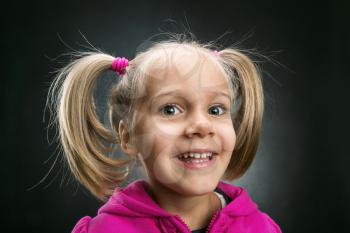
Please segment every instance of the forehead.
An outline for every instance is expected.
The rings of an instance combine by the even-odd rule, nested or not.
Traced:
[[[179,48],[165,49],[157,53],[154,57],[153,64],[149,70],[148,81],[146,85],[147,92],[149,97],[153,97],[162,92],[170,92],[176,90],[181,90],[182,93],[186,92],[191,93],[197,92],[206,93],[223,92],[232,95],[229,86],[228,79],[223,69],[215,59],[217,59],[214,55],[195,48],[181,47]]]

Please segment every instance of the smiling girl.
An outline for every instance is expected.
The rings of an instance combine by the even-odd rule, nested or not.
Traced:
[[[254,63],[242,52],[233,48],[227,48],[217,51],[212,44],[204,44],[188,39],[171,39],[155,43],[147,50],[137,54],[135,58],[129,61],[125,58],[116,57],[100,52],[84,53],[61,70],[51,87],[50,94],[55,108],[60,138],[69,167],[76,178],[96,197],[107,202],[100,208],[96,217],[92,218],[87,216],[79,220],[73,230],[74,233],[87,233],[186,232],[242,232],[267,233],[282,232],[277,224],[266,214],[260,211],[244,189],[229,183],[244,174],[252,162],[258,147],[263,111],[263,94],[260,76]],[[108,70],[116,71],[116,77],[120,77],[120,81],[111,87],[108,101],[109,121],[110,127],[103,125],[97,117],[93,95],[98,78]],[[145,180],[136,180],[122,189],[121,185],[126,178],[135,160],[139,160],[148,174]],[[108,157],[115,150],[118,145],[126,159]]]

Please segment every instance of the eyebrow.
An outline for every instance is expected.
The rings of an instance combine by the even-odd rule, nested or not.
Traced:
[[[180,95],[183,92],[179,91],[170,91],[166,92],[160,93],[153,97],[152,99],[155,99],[160,97],[169,95],[176,96]],[[215,98],[217,96],[222,96],[227,97],[231,102],[231,96],[225,92],[215,91],[205,91],[213,94],[215,94]]]

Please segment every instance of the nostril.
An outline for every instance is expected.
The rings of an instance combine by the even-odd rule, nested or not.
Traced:
[[[190,136],[191,137],[195,135],[200,136],[205,136],[209,134],[214,134],[215,132],[214,128],[212,124],[208,122],[198,122],[190,125],[186,130],[186,135]]]

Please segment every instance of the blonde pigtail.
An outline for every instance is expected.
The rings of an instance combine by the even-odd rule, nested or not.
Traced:
[[[234,78],[233,82],[238,82],[241,101],[241,106],[236,117],[233,120],[237,136],[235,149],[225,175],[225,179],[232,180],[243,175],[252,163],[258,148],[261,129],[262,127],[262,120],[264,108],[264,99],[261,78],[257,67],[247,55],[237,50],[229,48],[221,51],[220,54],[228,73]]]
[[[110,146],[119,142],[117,133],[106,128],[99,120],[97,116],[93,95],[97,81],[101,74],[110,68],[114,57],[101,53],[85,53],[80,57],[62,69],[58,74],[50,89],[49,95],[55,95],[50,99],[55,99],[54,107],[57,111],[55,117],[58,124],[59,132],[59,138],[63,148],[69,167],[76,179],[86,187],[93,195],[102,200],[110,196],[117,185],[123,182],[128,173],[127,166],[130,160],[114,159],[105,156],[109,152],[114,152],[115,148]],[[120,168],[127,168],[122,170]]]

